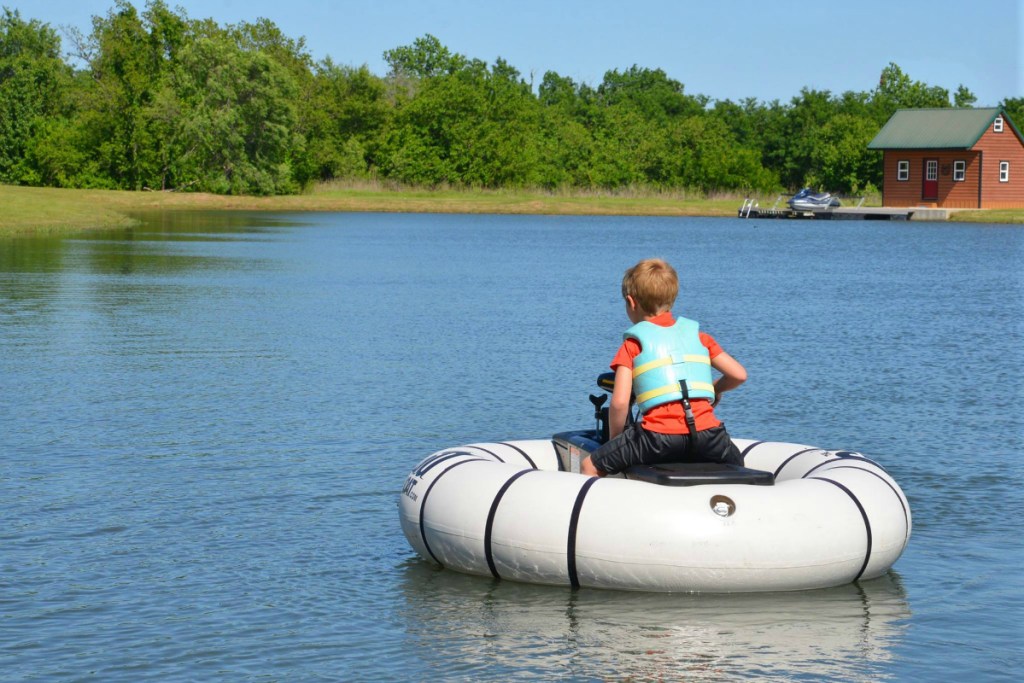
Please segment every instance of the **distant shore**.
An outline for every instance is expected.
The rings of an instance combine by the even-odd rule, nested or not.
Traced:
[[[0,235],[55,233],[124,227],[135,224],[137,214],[152,211],[198,211],[349,212],[381,212],[487,214],[684,216],[735,217],[744,197],[738,195],[705,197],[683,192],[579,192],[553,193],[523,190],[393,190],[372,186],[333,184],[321,184],[305,194],[262,197],[143,191],[78,190],[0,185]],[[983,210],[957,211],[950,219],[955,221],[1005,223],[1024,223],[1024,209],[995,211]],[[775,197],[764,197],[761,205],[770,205]]]

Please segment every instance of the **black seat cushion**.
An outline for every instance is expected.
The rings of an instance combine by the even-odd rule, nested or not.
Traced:
[[[628,478],[666,486],[689,486],[707,484],[740,484],[769,486],[774,484],[774,475],[770,472],[752,469],[736,465],[716,463],[668,463],[659,465],[635,465],[625,470],[624,475]]]

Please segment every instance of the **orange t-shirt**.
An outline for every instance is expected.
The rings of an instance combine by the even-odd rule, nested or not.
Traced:
[[[686,424],[684,411],[681,402],[674,401],[654,407],[643,416],[643,427],[653,432],[668,434],[685,434],[689,432]],[[716,417],[710,401],[706,399],[691,399],[691,408],[697,430],[702,431],[720,426],[721,422]],[[620,347],[611,364],[613,372],[621,365],[633,369],[633,360],[641,351],[641,345],[634,339],[626,339]],[[700,343],[707,348],[710,358],[714,358],[724,350],[709,334],[699,332]],[[649,322],[668,328],[676,322],[670,311],[648,319]]]

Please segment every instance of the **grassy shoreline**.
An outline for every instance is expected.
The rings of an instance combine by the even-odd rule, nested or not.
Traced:
[[[658,193],[641,191],[617,193],[583,192],[563,194],[524,190],[391,190],[371,185],[343,185],[334,183],[320,185],[305,194],[270,197],[228,196],[199,193],[147,192],[37,188],[0,185],[0,235],[35,234],[126,227],[137,222],[131,215],[149,211],[222,210],[293,212],[392,212],[569,215],[613,215],[734,217],[743,199],[742,195],[698,196],[687,193]],[[956,212],[950,220],[958,221],[1005,223],[1024,223],[1024,209],[1016,210]],[[769,205],[775,197],[764,197],[761,205]]]

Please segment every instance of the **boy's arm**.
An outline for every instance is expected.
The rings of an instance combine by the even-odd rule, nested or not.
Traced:
[[[746,381],[747,373],[743,365],[738,362],[727,353],[723,351],[711,359],[711,366],[723,374],[714,383],[716,397],[713,404],[717,404],[722,393],[736,388]]]
[[[609,438],[613,438],[623,431],[629,411],[630,399],[632,392],[632,368],[620,364],[615,371],[615,380],[609,410]]]

